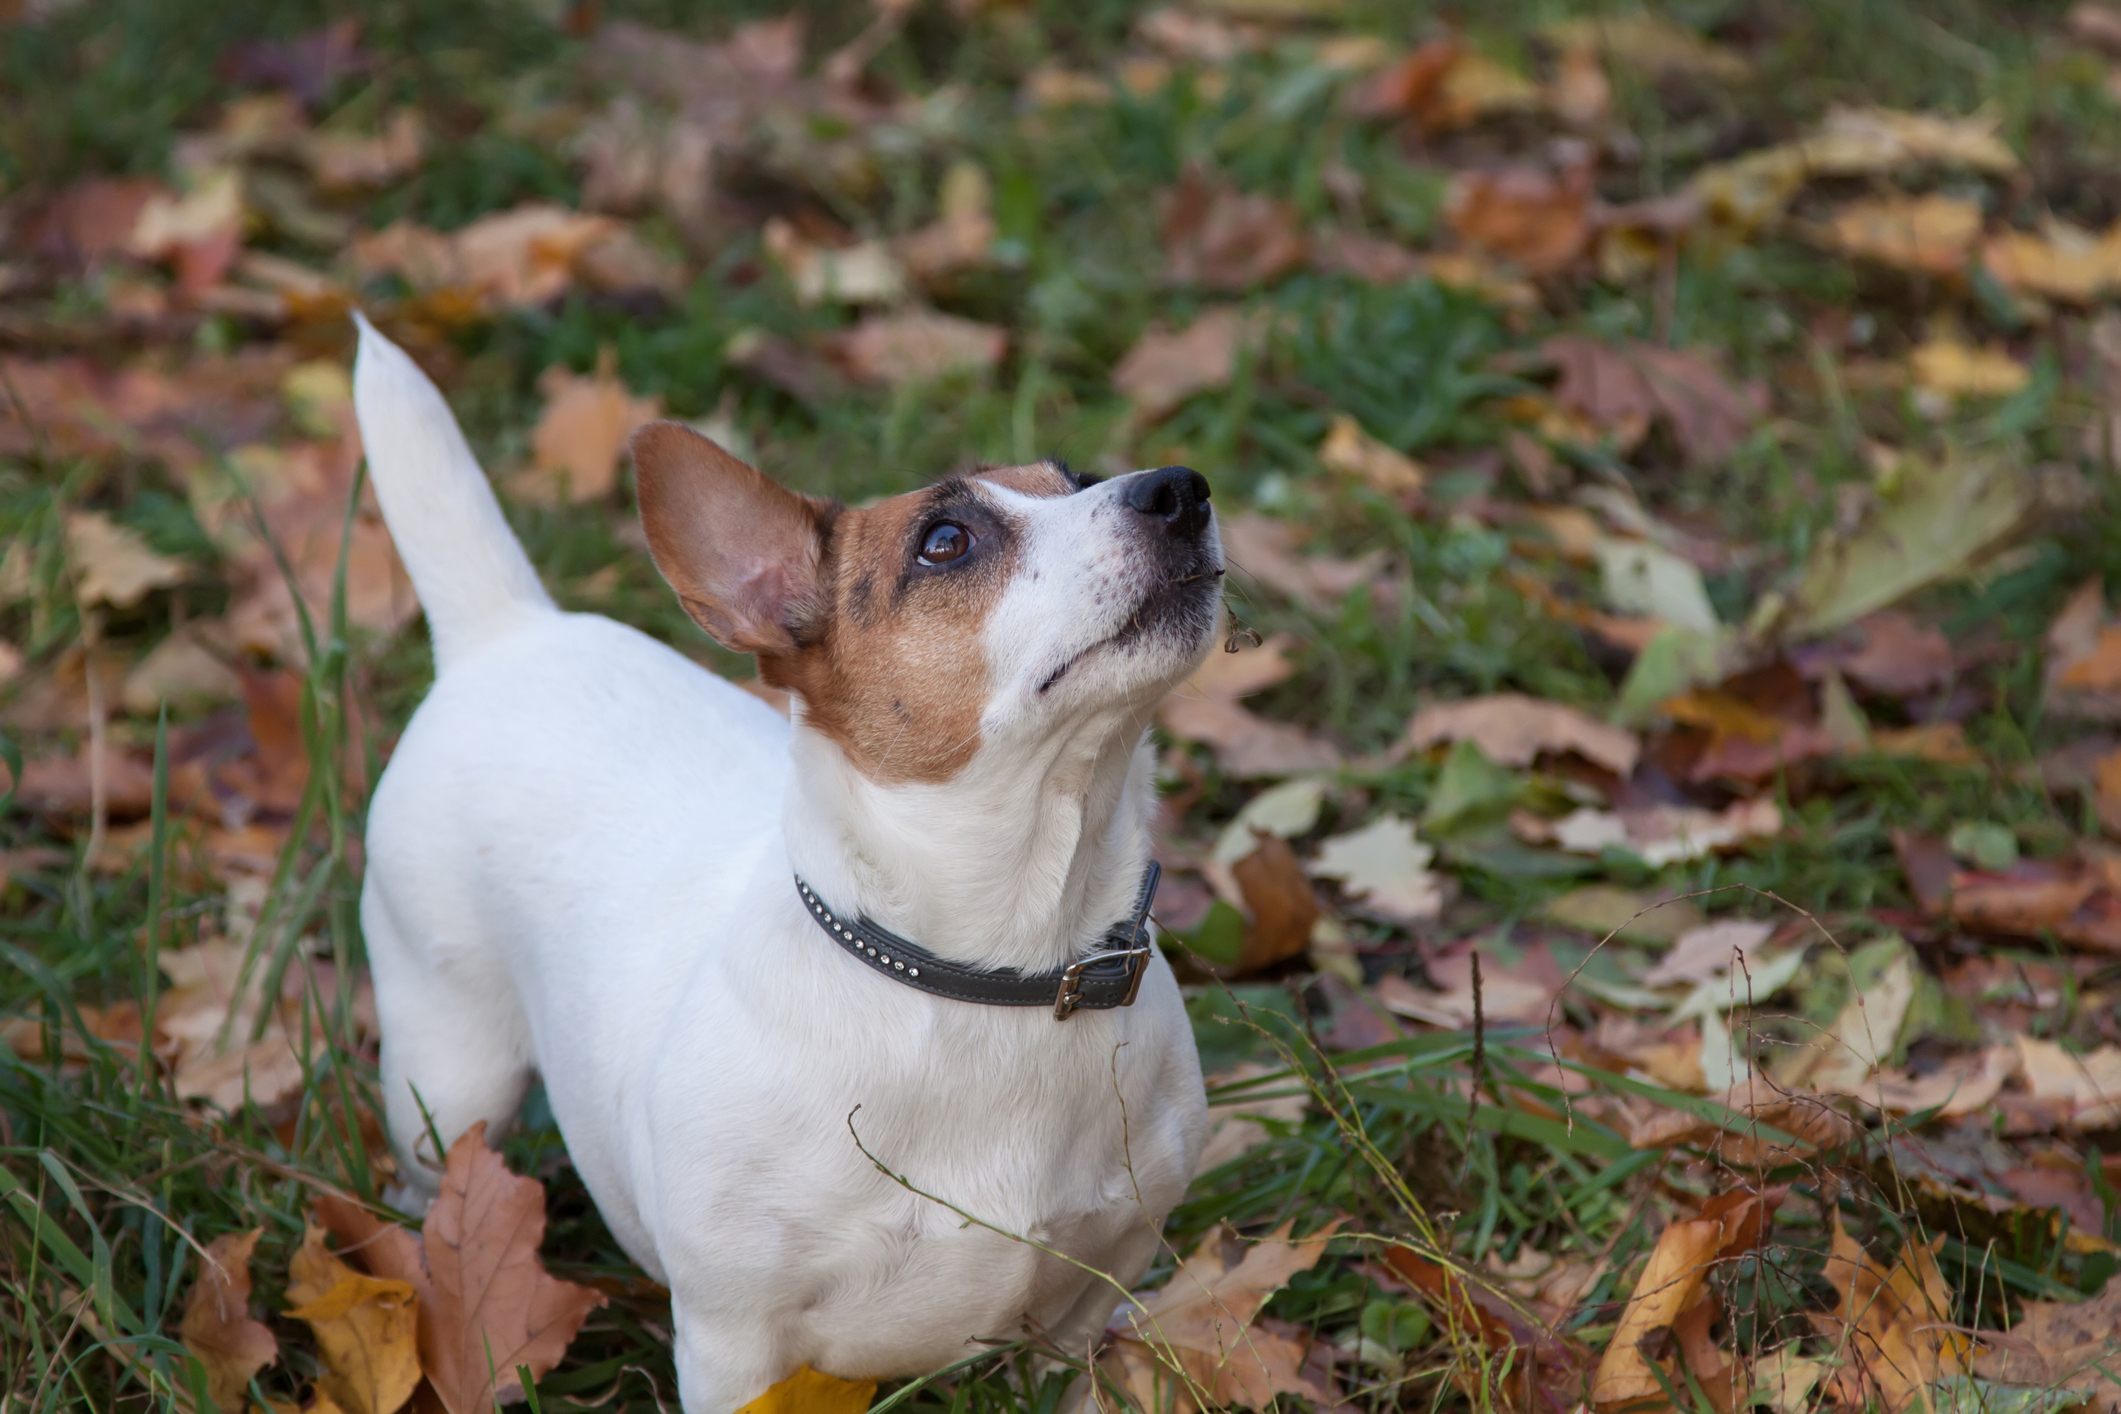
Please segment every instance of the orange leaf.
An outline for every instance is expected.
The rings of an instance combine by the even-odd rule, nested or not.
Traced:
[[[242,1408],[245,1388],[256,1373],[277,1358],[277,1341],[268,1328],[248,1314],[251,1289],[250,1261],[263,1228],[216,1238],[207,1249],[204,1263],[189,1293],[179,1328],[180,1341],[204,1365],[210,1398],[225,1408]]]

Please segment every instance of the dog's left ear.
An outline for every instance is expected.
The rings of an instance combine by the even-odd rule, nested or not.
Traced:
[[[825,504],[784,488],[692,428],[670,420],[638,428],[629,442],[637,473],[641,516],[654,562],[692,617],[713,637],[733,650],[769,657],[791,653],[798,647],[801,625],[816,608],[826,512]]]

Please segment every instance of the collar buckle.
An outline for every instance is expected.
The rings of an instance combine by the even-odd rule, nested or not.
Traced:
[[[1115,960],[1123,961],[1126,984],[1124,992],[1110,1005],[1114,1007],[1130,1007],[1137,998],[1152,950],[1145,940],[1131,947],[1098,952],[1081,958],[1063,970],[1054,1005],[1053,1016],[1056,1021],[1066,1021],[1083,1003],[1082,980],[1086,969]]]

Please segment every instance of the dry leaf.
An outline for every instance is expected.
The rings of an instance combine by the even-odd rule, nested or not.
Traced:
[[[479,1414],[522,1397],[518,1365],[539,1377],[556,1367],[589,1312],[605,1303],[600,1292],[551,1277],[537,1256],[545,1227],[545,1194],[540,1182],[511,1173],[498,1153],[486,1146],[483,1122],[455,1141],[447,1154],[440,1192],[426,1218],[422,1238],[384,1224],[335,1199],[320,1200],[319,1213],[337,1235],[356,1240],[365,1263],[374,1271],[411,1285],[419,1294],[419,1349],[421,1366],[449,1414]]]
[[[1350,560],[1300,553],[1305,532],[1293,523],[1247,511],[1218,519],[1225,561],[1234,572],[1313,610],[1327,613],[1337,608],[1353,590],[1379,582],[1383,553],[1374,551]]]
[[[1211,653],[1200,669],[1159,706],[1159,721],[1174,737],[1209,747],[1223,771],[1242,778],[1278,777],[1338,769],[1341,753],[1330,743],[1295,726],[1262,718],[1241,705],[1239,699],[1286,679],[1293,670],[1285,659],[1289,639],[1279,635],[1253,648],[1235,653]]]
[[[877,1389],[875,1381],[850,1381],[823,1374],[805,1365],[738,1409],[735,1414],[859,1414],[868,1409]]]
[[[2061,221],[2051,221],[2042,235],[2008,230],[1991,237],[1982,248],[1983,263],[1993,277],[2008,288],[2069,303],[2088,304],[2121,290],[2121,225],[2098,235]]]
[[[532,469],[511,483],[518,493],[551,505],[561,500],[577,503],[606,499],[618,484],[628,436],[642,424],[661,416],[660,398],[636,399],[613,372],[611,355],[606,350],[593,373],[584,377],[559,366],[547,369],[538,382],[545,402],[531,435]]]
[[[1180,330],[1154,324],[1117,364],[1112,373],[1113,387],[1133,406],[1136,419],[1145,423],[1159,420],[1195,394],[1226,386],[1232,380],[1240,351],[1256,345],[1261,327],[1258,320],[1235,308],[1226,306],[1210,309]]]
[[[620,235],[624,227],[610,217],[579,213],[551,204],[534,202],[483,217],[446,234],[401,221],[354,242],[353,261],[365,273],[396,273],[422,291],[464,290],[481,306],[534,307],[556,298],[574,284],[589,254],[602,243]]]
[[[1927,1392],[1941,1380],[1967,1372],[1972,1345],[1952,1325],[1951,1294],[1936,1263],[1935,1252],[1945,1240],[1941,1234],[1930,1242],[1908,1242],[1890,1271],[1879,1264],[1847,1235],[1836,1213],[1833,1244],[1824,1273],[1835,1289],[1846,1359],[1831,1379],[1839,1396],[1849,1407],[1862,1408],[1872,1396],[1891,1413],[1926,1406]]]
[[[204,1365],[209,1397],[224,1409],[242,1409],[247,1386],[255,1374],[278,1357],[277,1341],[267,1326],[250,1316],[248,1308],[252,1285],[250,1262],[263,1228],[219,1236],[207,1248],[187,1299],[179,1327],[181,1343]]]
[[[1310,1098],[1302,1077],[1291,1072],[1247,1061],[1225,1073],[1210,1077],[1206,1083],[1210,1092],[1255,1081],[1264,1083],[1248,1087],[1244,1094],[1209,1104],[1209,1132],[1193,1168],[1196,1177],[1259,1147],[1274,1135],[1260,1120],[1292,1125],[1304,1117]]]
[[[1684,1340],[1676,1342],[1686,1367],[1684,1374],[1652,1358],[1658,1344],[1675,1345],[1668,1336],[1697,1305],[1714,1305],[1715,1297],[1704,1285],[1714,1265],[1754,1251],[1764,1239],[1770,1217],[1786,1191],[1778,1188],[1759,1193],[1736,1190],[1709,1200],[1699,1217],[1672,1222],[1664,1230],[1620,1317],[1619,1323],[1592,1379],[1592,1400],[1600,1409],[1617,1410],[1664,1402],[1666,1388],[1684,1387],[1690,1375],[1720,1409],[1740,1405],[1744,1390],[1730,1386],[1744,1377],[1710,1352],[1708,1360],[1697,1359]],[[1712,1318],[1714,1310],[1698,1313]]]
[[[1304,1239],[1291,1239],[1288,1224],[1261,1240],[1245,1242],[1226,1226],[1211,1231],[1160,1291],[1146,1295],[1124,1316],[1128,1327],[1104,1357],[1106,1371],[1148,1408],[1166,1408],[1165,1399],[1175,1396],[1180,1411],[1197,1408],[1163,1366],[1171,1361],[1215,1403],[1264,1409],[1276,1394],[1293,1394],[1320,1401],[1333,1396],[1303,1371],[1304,1346],[1298,1340],[1258,1325],[1260,1309],[1293,1275],[1316,1266],[1337,1223]]]
[[[1484,1358],[1477,1361],[1452,1361],[1454,1383],[1483,1404],[1501,1390],[1500,1408],[1534,1414],[1575,1414],[1584,1407],[1589,1356],[1576,1340],[1543,1327],[1485,1282],[1460,1268],[1446,1266],[1406,1247],[1386,1246],[1381,1256],[1388,1270],[1423,1295],[1438,1327],[1455,1339],[1475,1341]],[[1489,1384],[1498,1373],[1505,1374],[1499,1385]]]
[[[1557,47],[1590,49],[1622,67],[1650,73],[1694,75],[1724,83],[1741,81],[1750,73],[1746,60],[1735,51],[1652,13],[1620,13],[1552,22],[1542,30]]]
[[[411,1282],[364,1275],[349,1266],[326,1247],[324,1229],[311,1225],[291,1264],[288,1287],[289,1315],[310,1324],[326,1371],[319,1383],[323,1394],[351,1414],[392,1414],[408,1401],[422,1376],[417,1344],[417,1299]]]
[[[1520,836],[1534,843],[1551,843],[1569,852],[1596,856],[1611,848],[1633,853],[1653,869],[1743,847],[1753,841],[1779,834],[1784,820],[1775,800],[1765,797],[1736,801],[1719,811],[1689,806],[1660,805],[1608,811],[1585,806],[1552,822],[1519,811],[1510,822]]]
[[[1981,231],[1983,215],[1979,204],[1939,193],[1913,197],[1893,196],[1856,200],[1838,208],[1828,218],[1821,234],[1827,247],[1845,254],[1920,273],[1941,276],[1956,275],[1965,269]]]
[[[2053,1127],[2097,1131],[2121,1123],[2121,1046],[2107,1045],[2084,1055],[2073,1055],[2057,1043],[2030,1036],[2014,1036],[2020,1072],[2031,1103],[2052,1119]]]
[[[1592,228],[1592,188],[1588,168],[1573,168],[1558,174],[1531,167],[1511,167],[1493,171],[1457,173],[1446,198],[1445,219],[1462,243],[1506,260],[1532,275],[1556,274],[1573,264],[1588,250]]]
[[[763,247],[788,276],[801,304],[891,305],[903,299],[907,291],[907,272],[897,255],[882,241],[864,241],[836,247],[824,245],[803,236],[789,221],[779,218],[767,221],[763,233]]]
[[[891,314],[872,315],[830,341],[833,352],[851,376],[864,383],[894,387],[924,383],[962,373],[984,373],[999,364],[1008,347],[1008,333],[1005,329],[930,310],[914,309]]]
[[[1743,1081],[1711,1100],[1731,1113],[1722,1123],[1682,1110],[1656,1111],[1631,1126],[1627,1138],[1633,1148],[1659,1150],[1685,1146],[1706,1149],[1716,1161],[1741,1169],[1765,1169],[1802,1161],[1822,1150],[1838,1149],[1860,1133],[1854,1124],[1819,1096],[1780,1090],[1757,1078]]]
[[[182,583],[189,573],[185,564],[152,549],[140,534],[97,511],[68,512],[65,522],[68,558],[76,574],[76,594],[84,604],[106,604],[125,609],[138,603],[150,592]]]
[[[1949,909],[1951,917],[1967,927],[2025,937],[2052,934],[2061,941],[2097,952],[2121,953],[2121,897],[2102,871],[2081,860],[2022,860],[2003,872],[1965,871],[1952,877]]]
[[[1919,390],[1947,398],[1971,397],[2004,398],[2020,391],[2030,382],[2030,370],[2005,350],[1992,346],[1973,346],[1949,337],[1934,337],[1911,349],[1907,357],[1911,383]]]
[[[1255,847],[1229,867],[1241,895],[1247,916],[1242,952],[1231,970],[1232,975],[1246,975],[1304,955],[1320,914],[1315,895],[1294,852],[1283,838],[1262,831],[1254,833]]]
[[[1823,1033],[1812,1033],[1802,1047],[1784,1053],[1776,1072],[1781,1084],[1791,1087],[1808,1086],[1823,1093],[1864,1095],[1866,1081],[1896,1048],[1915,996],[1916,973],[1911,952],[1901,943],[1880,975],[1870,984],[1856,988],[1834,1021]]]
[[[1758,967],[1761,947],[1775,930],[1773,924],[1752,920],[1726,919],[1687,930],[1642,978],[1644,984],[1653,987],[1716,981],[1738,970]]]
[[[1227,291],[1240,291],[1275,281],[1301,264],[1309,249],[1292,206],[1272,197],[1241,192],[1230,185],[1212,180],[1197,169],[1188,169],[1162,202],[1161,238],[1166,257],[1167,277],[1174,282]]]
[[[1554,397],[1557,404],[1590,420],[1595,426],[1624,434],[1661,419],[1687,462],[1697,466],[1718,464],[1728,458],[1763,419],[1768,405],[1764,390],[1756,385],[1736,385],[1719,369],[1717,356],[1638,343],[1616,344],[1574,334],[1552,337],[1541,347],[1541,355],[1560,371]]]
[[[1406,504],[1420,497],[1428,475],[1416,460],[1369,435],[1353,417],[1336,413],[1318,450],[1319,461],[1331,472],[1352,479],[1393,500]]]
[[[1396,815],[1381,815],[1361,829],[1325,840],[1310,869],[1313,875],[1338,880],[1349,895],[1394,922],[1410,923],[1433,918],[1442,910],[1444,881],[1431,867],[1436,851],[1418,840],[1412,824]]]
[[[1641,746],[1632,732],[1601,722],[1576,708],[1519,694],[1502,694],[1424,707],[1411,720],[1398,748],[1401,753],[1424,751],[1445,743],[1470,741],[1498,765],[1525,768],[1543,755],[1574,754],[1624,779],[1633,772]]]
[[[2121,1279],[2110,1278],[2100,1293],[2086,1301],[2072,1303],[2026,1300],[2008,1334],[1982,1331],[1974,1369],[1984,1379],[2046,1390],[2067,1388],[2087,1396],[2093,1407],[2111,1407],[2117,1391],[2117,1369],[2121,1369]]]

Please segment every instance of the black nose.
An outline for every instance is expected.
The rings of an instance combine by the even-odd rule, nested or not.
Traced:
[[[1160,521],[1168,532],[1177,535],[1196,535],[1208,524],[1210,488],[1206,479],[1190,467],[1166,466],[1128,478],[1124,485],[1122,500],[1130,509]]]

